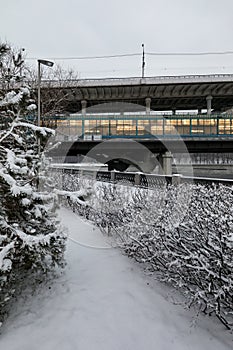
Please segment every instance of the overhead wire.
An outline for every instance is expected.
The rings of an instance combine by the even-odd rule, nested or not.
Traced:
[[[146,52],[144,53],[148,56],[196,56],[217,55],[229,55],[233,54],[233,51],[228,50],[230,51],[225,51],[195,52]],[[61,60],[84,60],[105,59],[118,58],[127,57],[140,56],[143,54],[141,53],[128,53],[126,54],[107,55],[97,56],[81,56],[61,57],[45,57],[46,59]],[[28,57],[27,60],[31,60],[38,59],[38,57]]]
[[[102,59],[115,58],[128,57],[137,56],[141,56],[141,53],[130,53],[128,54],[123,54],[113,55],[95,56],[88,56],[70,57],[46,57],[47,59],[60,60],[81,60],[98,59]],[[28,57],[30,58],[25,58],[29,60],[37,59],[39,58],[33,57]]]
[[[110,59],[120,58],[133,57],[142,57],[142,53],[127,53],[123,54],[110,55],[88,56],[80,56],[58,57],[44,57],[44,59],[48,59],[56,61],[80,60],[87,60]],[[145,52],[145,55],[149,58],[155,56],[168,56],[172,57],[177,56],[199,56],[222,55],[233,55],[233,51],[230,50],[226,51],[218,51],[196,52]],[[168,67],[160,67],[160,70],[165,71],[174,70],[185,70],[189,68],[198,68],[196,67],[178,67],[174,68]],[[208,67],[208,69],[212,68],[213,69],[219,69],[223,70],[232,68],[233,66],[221,65],[214,67]],[[99,74],[101,73],[112,72],[116,73],[122,71],[118,69],[119,70],[103,70],[99,71],[99,70],[92,71],[93,74],[95,72]],[[38,57],[25,57],[26,60],[38,60]],[[206,67],[202,66],[197,69],[203,69]],[[83,74],[85,72],[79,72]]]
[[[147,52],[146,54],[150,56],[197,56],[214,55],[226,55],[233,54],[233,51],[214,51],[212,52]]]

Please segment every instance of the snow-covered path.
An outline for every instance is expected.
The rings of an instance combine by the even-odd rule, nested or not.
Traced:
[[[138,265],[124,256],[116,249],[96,249],[84,247],[69,240],[67,255],[68,264],[65,272],[52,286],[41,293],[24,301],[7,321],[0,339],[0,349],[9,350],[105,350],[182,350],[186,349],[193,350],[229,350],[232,346],[230,334],[218,323],[210,319],[200,316],[196,326],[191,327],[192,319],[192,312],[185,310],[179,305],[171,304],[171,290],[153,280],[145,275]],[[84,239],[84,232],[88,237],[84,243],[106,246],[106,243],[98,230],[94,230],[90,225],[82,222],[79,217],[64,208],[62,211],[63,223],[68,226],[73,237],[78,230],[81,235],[78,239]],[[170,293],[170,297],[166,296]]]

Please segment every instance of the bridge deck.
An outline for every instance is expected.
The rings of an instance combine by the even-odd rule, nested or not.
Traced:
[[[82,101],[85,100],[88,108],[102,104],[112,102],[118,102],[133,103],[141,106],[145,106],[145,98],[151,98],[151,109],[156,111],[197,109],[199,108],[206,109],[206,97],[210,95],[213,97],[212,104],[213,111],[224,111],[232,107],[233,95],[233,75],[229,74],[221,75],[197,75],[177,76],[137,77],[131,78],[85,79],[63,81],[42,81],[42,96],[48,94],[56,94],[56,90],[62,88],[66,97],[66,112],[74,112],[82,109]]]

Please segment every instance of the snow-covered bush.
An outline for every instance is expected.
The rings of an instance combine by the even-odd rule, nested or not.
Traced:
[[[57,192],[61,199],[63,204],[87,219],[91,221],[100,228],[103,233],[111,236],[115,231],[111,229],[119,226],[122,222],[123,218],[127,216],[125,212],[127,209],[127,203],[130,199],[133,193],[132,191],[132,187],[122,186],[117,186],[113,184],[98,181],[92,176],[84,176],[80,173],[69,171],[62,171],[59,169],[53,170],[53,178],[56,182],[56,186],[62,190]]]
[[[55,215],[56,201],[56,196],[51,189],[51,185],[45,173],[46,170],[40,170],[43,160],[43,149],[47,139],[53,131],[49,129],[38,127],[25,121],[21,116],[26,114],[33,102],[30,97],[30,90],[23,82],[21,69],[19,78],[15,71],[15,65],[11,71],[11,66],[5,67],[7,61],[4,56],[9,54],[10,48],[0,44],[0,70],[3,83],[0,88],[0,118],[2,122],[0,130],[0,250],[0,305],[1,311],[17,287],[17,283],[28,271],[44,273],[56,265],[62,265],[65,246],[65,235]],[[13,62],[22,68],[18,58]],[[6,85],[9,79],[10,85]]]
[[[157,276],[163,281],[168,282],[179,288],[186,294],[189,305],[196,304],[206,313],[216,315],[228,328],[232,327],[233,313],[233,189],[225,186],[216,186],[192,185],[190,189],[192,193],[192,197],[186,212],[180,223],[176,220],[179,209],[174,216],[173,208],[175,203],[176,192],[180,190],[179,186],[172,186],[167,189],[165,204],[161,212],[155,212],[154,208],[157,207],[155,201],[148,202],[146,198],[134,201],[131,206],[131,220],[125,220],[125,224],[117,229],[118,233],[121,238],[121,244],[127,254],[140,262],[146,264],[149,269],[157,272]],[[141,209],[137,208],[142,204]]]
[[[233,188],[227,186],[183,184],[176,186],[159,186],[153,189],[146,189],[96,182],[92,186],[92,194],[87,202],[92,214],[88,216],[104,233],[113,235],[127,255],[144,264],[149,269],[162,281],[172,284],[186,294],[188,306],[198,305],[202,311],[210,315],[215,314],[228,328],[232,328],[233,316]],[[73,209],[79,211],[77,204]]]

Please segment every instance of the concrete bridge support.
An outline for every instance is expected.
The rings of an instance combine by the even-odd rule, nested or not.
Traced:
[[[86,115],[87,101],[86,100],[82,100],[81,102],[82,110],[82,115],[85,116]]]
[[[210,116],[211,115],[212,105],[212,101],[213,97],[210,95],[206,97],[207,105],[207,116]]]
[[[145,99],[146,107],[146,114],[150,114],[151,108],[151,97],[150,99],[149,97]]]
[[[172,175],[172,164],[173,156],[171,152],[170,151],[166,151],[165,153],[159,155],[158,158],[159,162],[161,166],[161,174],[169,176],[170,175]]]
[[[172,173],[172,161],[173,157],[171,153],[172,152],[166,151],[168,152],[164,152],[166,153],[162,155],[162,165],[163,171],[165,175],[171,175]]]

